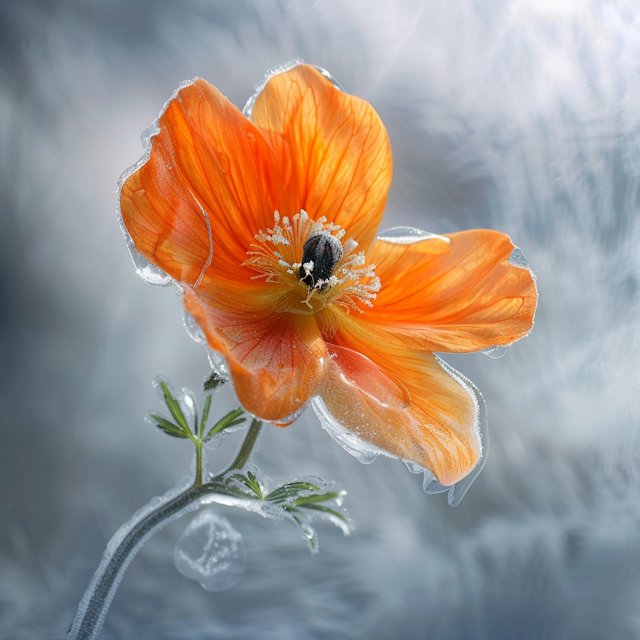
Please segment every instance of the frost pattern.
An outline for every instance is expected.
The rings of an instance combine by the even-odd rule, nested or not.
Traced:
[[[394,227],[378,235],[376,239],[380,241],[396,244],[407,245],[431,239],[437,239],[449,243],[450,239],[446,237],[424,231],[416,228],[403,226]]]
[[[242,535],[236,531],[227,519],[219,515],[211,508],[203,511],[193,519],[179,538],[174,551],[174,560],[177,570],[186,577],[197,581],[206,590],[216,592],[226,590],[234,586],[241,578],[244,573],[246,565],[245,550]]]
[[[512,251],[509,257],[508,262],[512,266],[523,269],[529,269],[529,264],[524,254],[520,248],[515,247]]]

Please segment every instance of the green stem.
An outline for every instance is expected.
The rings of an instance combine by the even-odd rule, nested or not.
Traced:
[[[249,459],[263,426],[262,422],[255,417],[252,421],[241,447],[235,459],[227,469],[216,476],[213,481],[223,478],[228,472],[235,470],[240,470],[245,466]]]
[[[198,439],[194,440],[196,447],[196,477],[194,485],[182,493],[161,502],[134,524],[128,523],[122,527],[122,538],[115,547],[105,554],[84,596],[67,637],[71,640],[95,640],[100,632],[109,607],[125,571],[133,557],[148,538],[172,520],[198,507],[201,499],[210,494],[221,494],[249,500],[257,499],[226,485],[222,480],[229,471],[244,468],[254,448],[263,425],[261,421],[254,419],[251,424],[235,460],[231,463],[230,467],[205,484],[202,483],[202,430]]]
[[[196,449],[196,460],[195,481],[194,486],[198,487],[202,486],[203,480],[203,454],[202,450],[203,446],[202,442],[199,438],[195,443]]]

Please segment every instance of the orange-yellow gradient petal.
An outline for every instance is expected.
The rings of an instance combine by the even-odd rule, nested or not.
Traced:
[[[346,373],[341,351],[329,344],[330,364],[328,379],[321,396],[329,412],[340,424],[354,433],[361,439],[405,460],[412,461],[432,471],[440,483],[449,486],[465,477],[475,466],[479,459],[480,446],[475,424],[477,408],[473,397],[465,388],[445,372],[431,353],[408,349],[376,340],[359,325],[346,321],[334,338],[340,347],[360,352],[380,368],[380,379],[400,380],[410,395],[410,403],[405,408],[397,403],[401,395],[388,393],[389,382],[382,384],[379,392],[373,384],[361,385]]]
[[[292,213],[303,208],[315,221],[322,216],[346,229],[346,238],[354,238],[365,250],[373,239],[384,209],[392,175],[392,158],[387,133],[377,114],[367,102],[338,90],[317,70],[307,65],[299,65],[270,79],[256,101],[252,113],[252,121],[264,131],[277,151],[291,201]]]
[[[382,287],[371,309],[367,309],[361,319],[363,323],[372,325],[371,330],[381,329],[388,334],[386,338],[406,347],[453,353],[471,352],[498,345],[507,345],[528,334],[532,327],[537,301],[536,287],[530,270],[509,262],[514,246],[507,235],[492,230],[471,230],[406,245],[377,240],[369,251],[367,259],[376,265],[376,275],[380,277]]]
[[[226,309],[222,310],[204,302],[187,286],[184,299],[186,310],[191,313],[206,336],[210,347],[226,357],[239,401],[247,411],[268,421],[281,422],[302,409],[317,392],[325,377],[328,360],[326,346],[312,316],[297,314],[274,314],[270,309],[249,312],[238,307],[235,313],[233,299]]]
[[[255,273],[241,265],[257,231],[273,224],[273,215],[282,200],[282,179],[275,154],[258,130],[214,87],[203,80],[198,80],[179,91],[159,120],[159,133],[153,137],[151,155],[146,163],[126,179],[121,192],[121,209],[123,220],[139,252],[179,281],[194,284],[210,258],[209,270],[217,279],[252,287],[259,286],[249,278]]]

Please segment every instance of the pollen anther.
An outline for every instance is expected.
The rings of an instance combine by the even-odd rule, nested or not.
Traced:
[[[279,212],[274,212],[274,226],[258,232],[255,236],[256,241],[247,252],[248,258],[243,264],[258,272],[252,279],[264,278],[266,282],[283,284],[283,290],[273,304],[278,310],[299,313],[315,313],[331,304],[339,305],[348,311],[352,309],[363,313],[362,305],[371,307],[381,286],[379,278],[375,276],[375,265],[367,265],[364,251],[354,252],[359,244],[351,238],[342,244],[341,240],[346,234],[345,230],[322,217],[315,221],[303,210],[289,219],[288,215],[281,218]]]

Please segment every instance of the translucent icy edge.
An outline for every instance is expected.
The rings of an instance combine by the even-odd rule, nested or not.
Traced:
[[[383,232],[376,237],[377,240],[394,244],[409,245],[431,239],[437,239],[449,243],[449,238],[421,230],[416,228],[404,226],[400,226],[391,228]]]
[[[521,269],[530,270],[529,264],[522,250],[518,247],[514,247],[508,259],[508,263],[513,266]]]
[[[452,367],[438,356],[434,354],[436,359],[441,366],[449,375],[466,389],[474,401],[476,418],[474,427],[480,447],[480,458],[472,471],[461,480],[450,487],[444,487],[434,478],[428,481],[427,470],[425,470],[424,483],[424,490],[428,493],[434,493],[449,490],[448,497],[448,503],[453,507],[459,505],[462,499],[482,470],[486,462],[489,448],[489,438],[486,403],[481,393],[475,384]],[[430,471],[428,473],[433,477]]]
[[[492,359],[499,359],[503,357],[507,352],[511,344],[506,345],[489,347],[481,350],[480,353]]]
[[[474,403],[475,411],[475,421],[474,428],[480,447],[480,457],[474,469],[463,479],[451,486],[445,486],[439,483],[431,471],[412,461],[402,460],[409,471],[414,474],[424,473],[423,488],[426,493],[431,494],[449,492],[448,501],[451,506],[457,506],[481,471],[485,463],[488,451],[489,441],[485,401],[475,384],[434,354],[438,362],[449,375],[468,391]],[[380,454],[397,460],[397,456],[364,441],[341,425],[333,417],[320,397],[315,397],[312,401],[313,408],[322,426],[336,442],[363,464],[371,464]]]
[[[309,403],[306,403],[300,408],[288,416],[277,420],[270,422],[276,426],[281,425],[287,426],[293,422],[305,412],[309,405]]]
[[[337,443],[350,454],[356,458],[363,464],[369,464],[375,461],[378,455],[383,455],[393,458],[397,458],[394,455],[371,444],[365,442],[348,430],[335,420],[320,397],[315,397],[312,401],[312,406],[322,426]]]
[[[303,64],[303,60],[297,57],[269,69],[264,75],[264,79],[254,84],[254,89],[255,93],[249,98],[244,107],[242,112],[245,117],[251,120],[252,111],[256,100],[270,79],[295,67]]]
[[[213,256],[212,228],[210,222],[209,215],[190,189],[189,190],[194,200],[198,205],[204,218],[207,227],[209,247],[209,251],[207,259],[204,264],[199,275],[192,288],[194,291],[199,287],[201,283],[207,268],[211,265]]]
[[[516,268],[527,270],[531,275],[537,295],[537,279],[535,274],[531,268],[522,250],[518,247],[514,247],[508,259],[508,264]],[[503,357],[507,352],[512,343],[506,345],[489,347],[479,352],[493,359],[498,359]]]
[[[229,368],[223,355],[216,351],[210,348],[207,348],[207,354],[210,366],[213,371],[227,382],[230,380]]]
[[[534,272],[531,268],[522,250],[515,245],[508,259],[508,262],[511,266],[522,269],[527,270],[531,276],[536,294],[536,301],[538,295],[537,278]],[[532,319],[532,329],[535,322],[535,313],[537,310],[537,306],[534,312],[534,316]]]
[[[183,325],[188,334],[196,343],[207,344],[207,340],[204,333],[197,323],[193,316],[183,306],[182,311],[182,317]]]
[[[170,98],[165,103],[156,120],[141,134],[141,141],[144,152],[142,156],[137,162],[122,173],[117,183],[117,210],[118,220],[126,242],[128,250],[137,273],[146,283],[156,286],[166,286],[171,283],[171,277],[158,267],[147,261],[137,250],[134,242],[123,221],[120,204],[122,187],[127,178],[139,169],[149,160],[152,148],[152,138],[160,132],[159,121],[166,111],[171,102],[175,99],[180,91],[200,79],[198,76],[191,79],[181,82]]]
[[[270,79],[276,76],[304,63],[302,58],[297,57],[271,69],[266,72],[263,80],[254,85],[255,93],[249,98],[242,111],[243,115],[249,119],[251,119],[254,105],[258,97],[263,90]],[[318,70],[325,78],[327,78],[335,88],[343,92],[345,91],[340,84],[327,70],[315,65],[309,65]]]
[[[409,472],[413,474],[419,474],[425,471],[424,467],[415,462],[403,459],[402,461],[405,465]]]
[[[345,91],[341,84],[337,80],[330,72],[323,68],[319,66],[315,65],[310,65],[321,73],[324,77],[328,79],[336,89],[344,93]]]

